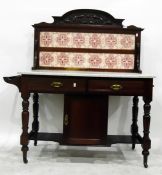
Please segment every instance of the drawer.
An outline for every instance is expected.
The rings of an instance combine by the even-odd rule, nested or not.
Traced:
[[[61,77],[42,77],[44,76],[36,77],[31,77],[33,76],[24,78],[24,82],[25,81],[27,82],[25,83],[28,87],[29,91],[47,92],[59,93],[77,92],[84,92],[86,88],[86,81],[82,79],[71,78]]]
[[[91,92],[109,93],[111,95],[120,95],[118,94],[125,95],[136,95],[136,94],[140,95],[144,94],[145,88],[145,82],[143,80],[127,79],[118,79],[102,80],[96,79],[98,80],[89,80],[88,85],[88,91]]]

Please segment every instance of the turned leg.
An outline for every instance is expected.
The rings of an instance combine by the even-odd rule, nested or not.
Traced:
[[[29,106],[29,100],[28,102],[30,94],[22,94],[22,100],[23,98],[22,105],[23,110],[22,113],[22,133],[20,139],[20,144],[22,145],[22,149],[21,149],[23,153],[23,162],[26,163],[28,162],[27,157],[28,146],[29,140],[28,130],[29,114],[28,108]]]
[[[138,103],[139,101],[138,96],[134,96],[133,99],[132,115],[132,123],[131,127],[132,139],[132,149],[135,149],[136,135],[137,137],[138,131],[137,119],[138,115]]]
[[[38,114],[39,106],[38,100],[39,96],[38,93],[34,93],[33,96],[33,116],[34,120],[32,124],[32,131],[34,134],[34,144],[36,147],[37,143],[37,136],[39,128]]]
[[[144,108],[143,124],[144,131],[142,132],[144,133],[143,140],[143,146],[142,144],[143,149],[142,153],[143,155],[144,167],[147,168],[148,166],[147,162],[149,153],[149,149],[151,148],[151,141],[149,137],[150,120],[150,111],[151,107],[150,104],[151,100],[148,98],[149,99],[145,98],[144,99],[144,103],[145,101]]]

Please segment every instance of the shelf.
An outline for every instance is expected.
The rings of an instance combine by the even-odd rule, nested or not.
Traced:
[[[96,145],[97,146],[111,146],[113,144],[132,144],[132,136],[130,135],[107,135],[107,139],[105,140],[107,140],[105,145]],[[63,143],[63,134],[61,133],[38,133],[37,138],[38,142],[39,140],[42,141],[50,141],[59,142],[61,146],[62,145],[68,145]],[[139,134],[136,138],[136,144],[142,144],[142,139],[140,135]],[[29,135],[29,140],[34,140],[35,136],[35,134],[31,132]],[[85,143],[84,146],[89,145]],[[90,146],[94,146],[94,145],[90,145]]]

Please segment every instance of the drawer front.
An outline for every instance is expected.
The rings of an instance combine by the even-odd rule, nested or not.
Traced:
[[[56,78],[50,77],[39,77],[35,78],[33,77],[29,77],[24,80],[27,82],[28,89],[31,91],[48,92],[58,93],[79,92],[84,92],[86,88],[86,81],[82,79],[68,78],[61,77],[63,78],[57,77]]]
[[[111,95],[120,95],[118,94],[127,95],[134,95],[138,94],[139,95],[143,95],[145,90],[145,82],[141,80],[133,80],[129,79],[127,80],[115,79],[111,79],[109,80],[89,80],[88,87],[88,91],[91,92],[109,93]]]

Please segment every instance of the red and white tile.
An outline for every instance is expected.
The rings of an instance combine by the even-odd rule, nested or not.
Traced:
[[[121,54],[93,53],[82,53],[64,52],[40,52],[40,56],[39,54],[40,59],[39,66],[44,67],[53,67],[58,68],[56,67],[69,68],[78,68],[82,69],[86,68],[91,69],[93,68],[98,69],[124,69],[129,70],[134,69],[134,55],[132,54]]]
[[[45,47],[72,48],[82,48],[101,49],[115,49],[134,50],[135,48],[135,35],[131,34],[120,34],[100,33],[84,33],[66,32],[40,32],[40,47]]]

